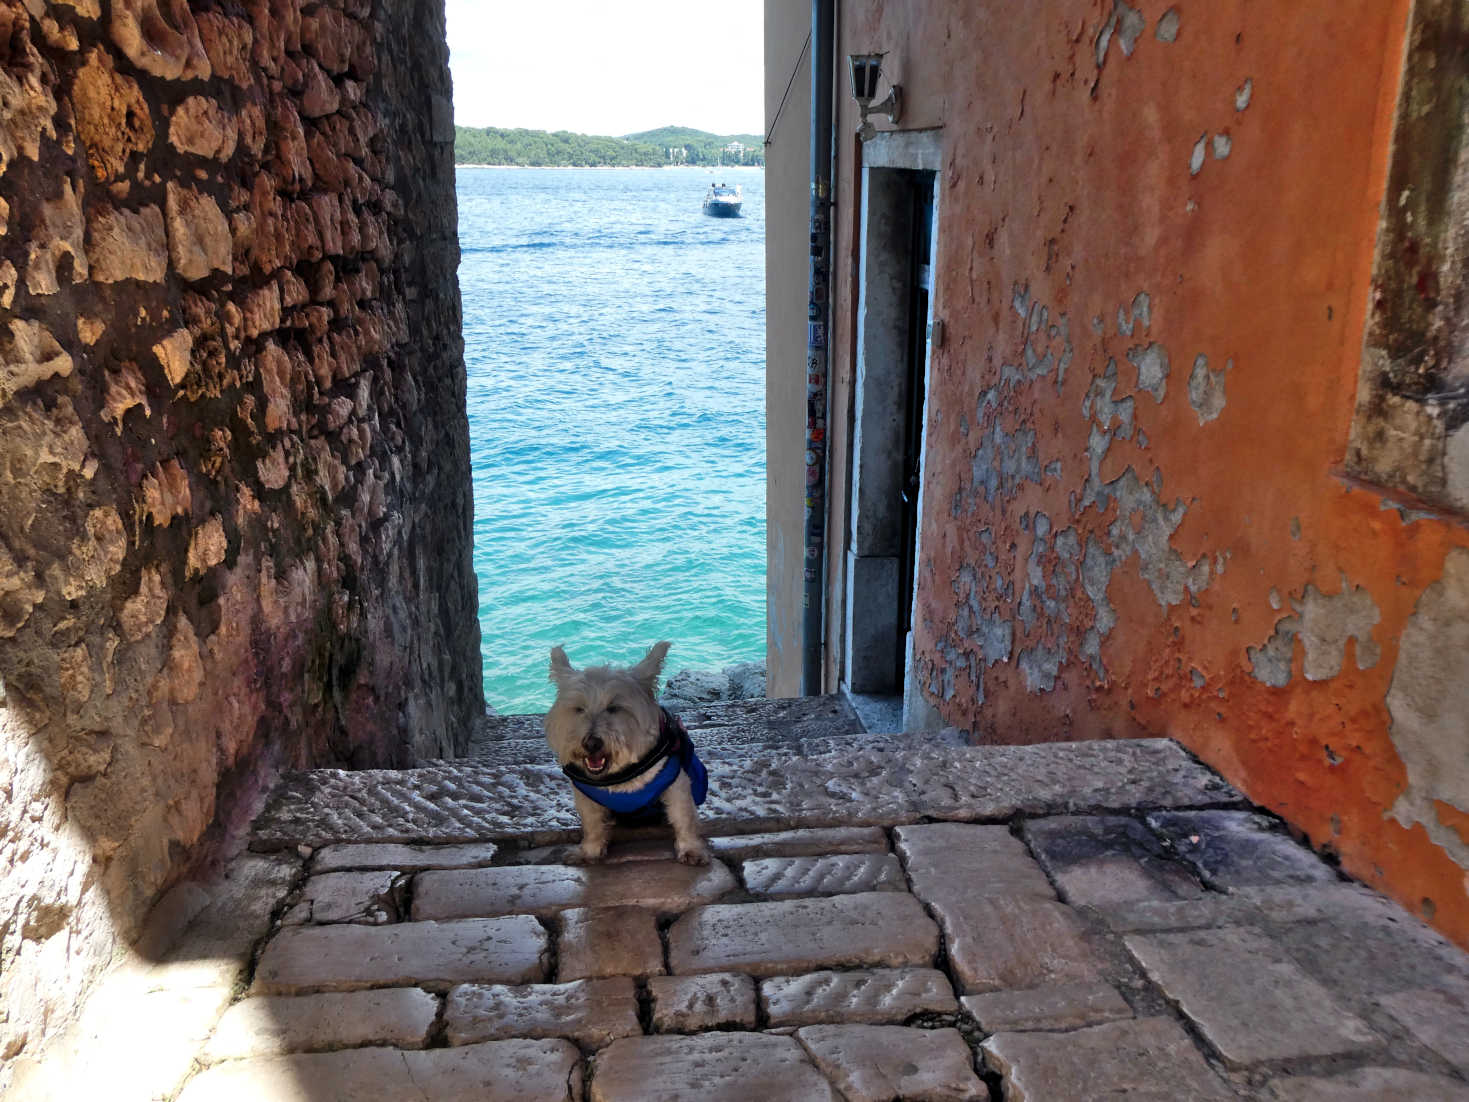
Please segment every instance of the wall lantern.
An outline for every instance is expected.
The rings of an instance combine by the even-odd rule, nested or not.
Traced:
[[[861,124],[858,131],[859,136],[864,142],[876,135],[876,128],[868,117],[873,114],[885,114],[890,123],[897,123],[901,114],[901,87],[894,84],[885,98],[879,102],[873,103],[880,79],[883,54],[849,54],[852,93],[861,113]]]

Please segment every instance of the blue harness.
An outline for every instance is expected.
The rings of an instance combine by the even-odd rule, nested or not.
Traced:
[[[699,806],[706,800],[708,785],[707,769],[697,755],[692,740],[680,720],[665,709],[660,708],[659,742],[650,753],[632,765],[606,777],[594,779],[578,766],[569,764],[562,768],[577,789],[595,802],[619,815],[655,818],[663,811],[656,803],[682,771],[689,776],[694,803]],[[661,766],[649,782],[636,790],[621,792],[609,791],[610,786],[624,784],[652,770],[661,762]]]

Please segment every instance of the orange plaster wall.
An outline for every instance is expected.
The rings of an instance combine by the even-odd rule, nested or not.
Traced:
[[[1138,0],[1146,26],[1127,57],[1115,35],[1099,67],[1095,47],[1113,0],[902,4],[855,0],[842,6],[838,55],[881,49],[907,100],[902,128],[944,128],[935,306],[947,338],[932,354],[915,645],[923,692],[947,720],[993,742],[1171,734],[1345,865],[1469,946],[1469,876],[1449,846],[1390,814],[1409,779],[1387,705],[1404,629],[1455,548],[1469,547],[1469,528],[1451,518],[1405,515],[1337,476],[1351,425],[1409,0],[1310,0],[1264,7],[1239,0],[1175,3],[1179,34],[1170,44],[1155,35],[1168,3]],[[1266,685],[1250,660],[1310,585],[1334,614],[1353,602],[1378,620],[1342,644],[1340,672],[1306,679],[1307,645],[1291,643],[1288,684]],[[1105,616],[1080,578],[1084,555],[1057,550],[1064,529],[1071,547],[1118,551],[1116,488],[1130,466],[1143,500],[1121,523],[1158,541],[1107,564],[1104,596],[1117,621],[1099,644],[1100,673],[1084,654],[1085,633]],[[1072,352],[1066,376],[1014,377],[1025,364],[1026,322],[1012,305],[1018,290],[1068,324]],[[1085,504],[1097,418],[1082,403],[1111,360],[1118,374],[1111,399],[1133,398],[1136,433],[1114,433],[1093,482],[1114,489],[1101,503]],[[836,264],[833,383],[850,387],[855,263]],[[1219,417],[1201,424],[1188,390],[1196,355],[1216,371],[1230,361]],[[855,112],[842,71],[838,100],[839,184],[860,180]],[[1162,401],[1143,389],[1127,351],[1157,342],[1170,365]],[[1029,627],[1021,615],[1039,513],[1050,525]],[[836,257],[855,257],[854,189],[838,193]],[[976,616],[1012,630],[1004,659],[985,662]],[[1150,324],[1121,335],[1117,315],[1141,291],[1150,296]],[[1469,812],[1436,792],[1439,824],[1465,838]],[[1161,602],[1146,579],[1183,573],[1196,588]],[[1024,661],[1050,654],[1054,677],[1027,678]],[[1202,169],[1191,175],[1190,154],[1202,134],[1210,144]],[[1159,515],[1182,508],[1176,528],[1156,528]],[[1042,327],[1036,350],[1065,351]],[[1233,143],[1224,160],[1211,151],[1218,133]],[[1234,101],[1247,78],[1253,93],[1244,111]]]

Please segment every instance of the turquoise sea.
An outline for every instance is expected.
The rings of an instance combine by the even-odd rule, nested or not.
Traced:
[[[549,648],[564,644],[574,664],[634,661],[659,638],[673,641],[666,672],[764,659],[765,636],[764,179],[760,169],[555,169],[459,168],[457,178],[469,426],[475,497],[475,551],[487,703],[502,713],[543,711],[553,697],[546,677]],[[714,179],[743,186],[743,218],[718,220],[701,214],[702,195]]]

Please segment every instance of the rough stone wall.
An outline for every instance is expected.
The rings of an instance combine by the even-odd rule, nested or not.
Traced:
[[[472,715],[482,712],[452,174],[452,118],[441,0],[0,0],[0,878],[0,1055],[7,1061],[56,1030],[90,976],[127,942],[158,894],[227,851],[263,787],[279,769],[317,764],[388,766],[465,749]]]
[[[1238,0],[903,4],[860,0],[844,7],[839,54],[886,50],[885,74],[904,86],[904,129],[944,128],[935,309],[946,338],[933,352],[914,647],[923,694],[947,720],[994,742],[1172,734],[1363,877],[1469,945],[1469,596],[1469,531],[1462,516],[1423,512],[1343,476],[1372,287],[1373,249],[1385,187],[1410,0],[1310,0],[1268,8]],[[850,389],[856,263],[836,263],[833,385]],[[860,180],[855,105],[840,83],[841,187]],[[856,203],[838,192],[838,257],[854,258]]]

